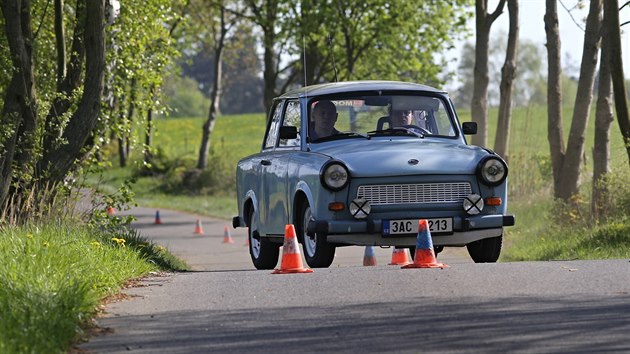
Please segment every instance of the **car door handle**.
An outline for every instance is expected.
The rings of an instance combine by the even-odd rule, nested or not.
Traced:
[[[267,160],[261,160],[261,162],[260,162],[262,165],[267,166],[271,165],[271,161]]]

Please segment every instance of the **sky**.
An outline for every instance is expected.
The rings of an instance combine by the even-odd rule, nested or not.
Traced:
[[[559,28],[561,39],[562,65],[572,64],[578,67],[581,61],[584,34],[585,20],[588,13],[588,1],[583,1],[585,6],[581,9],[574,9],[578,0],[559,0],[558,5]],[[519,0],[519,7],[520,26],[519,31],[520,38],[529,40],[540,45],[546,55],[543,45],[547,42],[544,27],[545,0]],[[624,75],[630,79],[630,23],[622,28],[622,49],[624,64]],[[494,23],[491,30],[491,38],[499,32],[508,33],[509,25],[507,6]],[[620,22],[622,23],[630,20],[630,7],[626,6],[620,13]],[[493,12],[499,0],[489,0],[489,12]],[[452,54],[455,58],[459,57],[461,52],[461,45],[456,48]],[[474,20],[470,20],[469,27],[474,34]],[[571,11],[571,16],[564,6]],[[620,4],[626,0],[619,0]],[[468,41],[475,41],[471,37]],[[455,62],[454,69],[458,68]],[[580,23],[581,28],[575,22]]]

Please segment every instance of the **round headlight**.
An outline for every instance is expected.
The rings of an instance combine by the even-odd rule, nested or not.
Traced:
[[[501,159],[495,156],[489,156],[481,161],[478,166],[478,174],[484,184],[491,186],[495,186],[500,184],[507,178],[508,170],[506,163]]]
[[[334,162],[328,164],[323,167],[321,175],[321,181],[324,187],[334,191],[340,190],[344,188],[347,184],[349,180],[349,172],[345,166],[338,162]]]

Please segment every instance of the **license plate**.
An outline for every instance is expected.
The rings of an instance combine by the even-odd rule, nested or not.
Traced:
[[[418,219],[408,219],[404,220],[383,220],[383,236],[406,234],[414,234],[418,232]],[[436,218],[432,219],[427,219],[431,234],[432,233],[452,233],[452,218]]]

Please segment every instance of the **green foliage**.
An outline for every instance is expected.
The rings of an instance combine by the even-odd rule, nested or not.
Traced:
[[[183,77],[172,75],[167,77],[163,86],[163,92],[165,99],[165,103],[168,107],[170,117],[178,118],[195,116],[200,117],[206,116],[209,108],[210,102],[198,88],[198,84],[194,79],[187,77]]]
[[[82,327],[95,315],[97,306],[101,298],[116,293],[128,279],[138,277],[160,269],[169,270],[187,269],[185,265],[175,261],[164,248],[147,242],[133,232],[122,230],[114,234],[89,227],[79,226],[74,222],[61,221],[18,227],[4,227],[0,232],[0,282],[0,353],[43,353],[66,352],[70,346],[82,333]]]
[[[382,0],[332,0],[325,2],[307,2],[302,4],[301,13],[294,15],[298,22],[295,27],[300,29],[293,39],[296,46],[295,52],[300,54],[303,45],[302,37],[310,49],[311,61],[308,65],[321,66],[318,70],[324,73],[324,81],[335,81],[333,62],[334,57],[340,80],[371,79],[391,79],[420,82],[436,85],[441,83],[440,76],[446,66],[445,59],[436,54],[453,47],[455,42],[466,35],[465,22],[472,17],[471,6],[473,2],[463,0],[444,2],[419,2],[411,0],[398,0],[393,7],[390,2]],[[301,72],[302,64],[296,61],[296,67]]]

